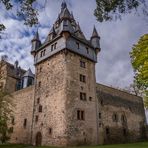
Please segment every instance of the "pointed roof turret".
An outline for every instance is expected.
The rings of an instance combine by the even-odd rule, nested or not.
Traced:
[[[53,26],[50,31],[49,34],[53,34],[51,33],[55,34],[55,31],[54,26]]]
[[[95,26],[94,25],[93,34],[92,32],[92,37],[91,38],[95,37],[100,38],[97,31]]]
[[[63,10],[63,11],[60,17],[61,19],[66,18],[71,20],[71,15],[67,7]]]
[[[39,36],[38,29],[34,36],[33,40],[36,40],[40,41]]]
[[[22,76],[25,77],[30,77],[34,78],[34,74],[32,72],[30,68],[25,72],[26,73]]]
[[[62,4],[61,5],[61,10],[65,10],[63,9],[67,8],[67,4],[66,4],[65,0],[63,0]]]

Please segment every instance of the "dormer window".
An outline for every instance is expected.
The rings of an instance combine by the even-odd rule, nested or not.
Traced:
[[[40,57],[46,56],[45,55],[46,49],[45,49],[41,51],[41,53]]]
[[[57,47],[57,42],[51,45],[51,51],[55,50]]]
[[[86,49],[87,54],[89,54],[89,48],[87,46]]]

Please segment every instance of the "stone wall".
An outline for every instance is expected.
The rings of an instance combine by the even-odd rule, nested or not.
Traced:
[[[67,99],[66,104],[66,108],[67,112],[66,116],[67,124],[68,144],[71,145],[96,145],[97,143],[97,134],[98,136],[97,129],[97,121],[96,116],[97,118],[96,112],[97,114],[96,92],[96,88],[94,84],[96,83],[95,76],[95,63],[83,57],[73,53],[67,51],[66,58],[66,81],[67,79],[66,96]],[[77,116],[77,111],[79,110],[84,111],[84,119],[80,120],[79,120]],[[80,98],[80,92],[85,93],[86,93],[86,99],[82,100]],[[84,75],[86,78],[85,82],[81,82],[80,79],[80,75]],[[80,66],[80,61],[85,62],[85,68]]]
[[[133,142],[143,140],[145,137],[145,131],[144,127],[145,123],[145,116],[143,102],[142,98],[127,93],[116,89],[99,84],[97,84],[97,96],[99,104],[99,111],[100,115],[99,122],[99,131],[100,143],[102,144],[115,143]],[[124,115],[124,120],[123,118]]]
[[[13,93],[12,92],[12,97],[14,105],[14,120],[11,124],[11,125],[13,128],[13,133],[12,133],[10,142],[13,143],[30,144],[31,142],[31,131],[33,114],[33,110],[34,94],[34,86],[30,86],[30,87],[17,91]],[[26,125],[25,124],[24,122],[26,122]],[[26,121],[25,120],[26,118]]]
[[[66,132],[65,134],[67,124],[66,120],[65,115],[67,111],[65,107],[66,101],[66,97],[65,93],[66,87],[66,68],[65,53],[61,52],[51,57],[45,61],[40,63],[41,64],[36,65],[36,73],[35,92],[35,96],[34,117],[33,122],[34,120],[33,129],[33,138],[32,142],[34,146],[36,144],[49,145],[54,145],[58,146],[66,145],[67,141]],[[39,108],[42,108],[42,112],[41,109],[39,112]],[[40,137],[37,136],[40,135]]]

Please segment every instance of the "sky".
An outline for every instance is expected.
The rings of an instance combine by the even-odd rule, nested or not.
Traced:
[[[96,78],[97,82],[107,85],[120,88],[125,88],[129,86],[133,82],[133,78],[134,74],[131,64],[129,53],[131,51],[133,44],[136,44],[138,40],[143,34],[148,33],[148,23],[142,14],[140,16],[134,13],[122,16],[122,20],[120,20],[109,22],[105,22],[101,23],[97,22],[95,16],[93,15],[96,5],[95,0],[66,0],[69,10],[73,12],[75,18],[79,23],[82,29],[88,40],[92,33],[94,25],[95,25],[101,38],[101,51],[98,55],[98,62],[96,65]],[[3,37],[0,41],[0,55],[7,55],[9,60],[12,64],[16,60],[18,60],[21,67],[26,69],[31,68],[34,72],[33,58],[30,53],[31,47],[31,41],[37,29],[36,27],[30,28],[27,26],[25,26],[23,21],[16,18],[14,14],[15,10],[7,12],[1,5],[0,8],[0,23],[2,22],[7,28],[3,35]],[[62,0],[37,0],[37,7],[39,10],[39,23],[38,28],[40,37],[43,42],[46,37],[51,27],[55,21],[60,11],[61,7]],[[14,7],[17,9],[17,6]]]

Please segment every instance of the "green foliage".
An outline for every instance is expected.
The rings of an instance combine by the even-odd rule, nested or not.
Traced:
[[[146,102],[148,102],[148,38],[148,34],[146,34],[142,36],[136,45],[133,46],[132,51],[130,54],[131,55],[131,59],[132,65],[134,69],[135,73],[135,80],[138,87],[138,88],[142,87],[145,94],[145,102],[146,108],[147,106],[148,108],[148,103],[147,104]]]
[[[121,19],[121,16],[122,14],[131,13],[133,9],[136,10],[137,10],[138,7],[143,6],[143,13],[146,15],[148,15],[147,7],[145,1],[146,0],[96,0],[96,4],[97,6],[94,12],[94,14],[99,22],[108,21],[115,19],[115,20],[119,18]]]
[[[0,0],[0,6],[1,4],[5,6],[5,8],[8,12],[8,10],[13,10],[14,7],[12,6],[17,4],[15,3],[17,3],[19,9],[17,10],[16,17],[17,15],[19,19],[20,18],[24,20],[24,24],[29,26],[31,27],[37,24],[38,24],[38,20],[37,15],[38,17],[38,11],[33,7],[33,3],[38,0],[17,0],[17,2],[10,0]],[[5,31],[5,28],[4,23],[3,25],[1,21],[0,23],[0,34],[4,29]]]
[[[1,90],[0,93],[0,141],[1,143],[5,143],[8,139],[9,141],[9,136],[13,129],[11,128],[13,127],[9,127],[8,124],[10,121],[12,117],[12,110],[13,104],[11,100],[12,100],[10,96],[11,95],[9,95]]]

